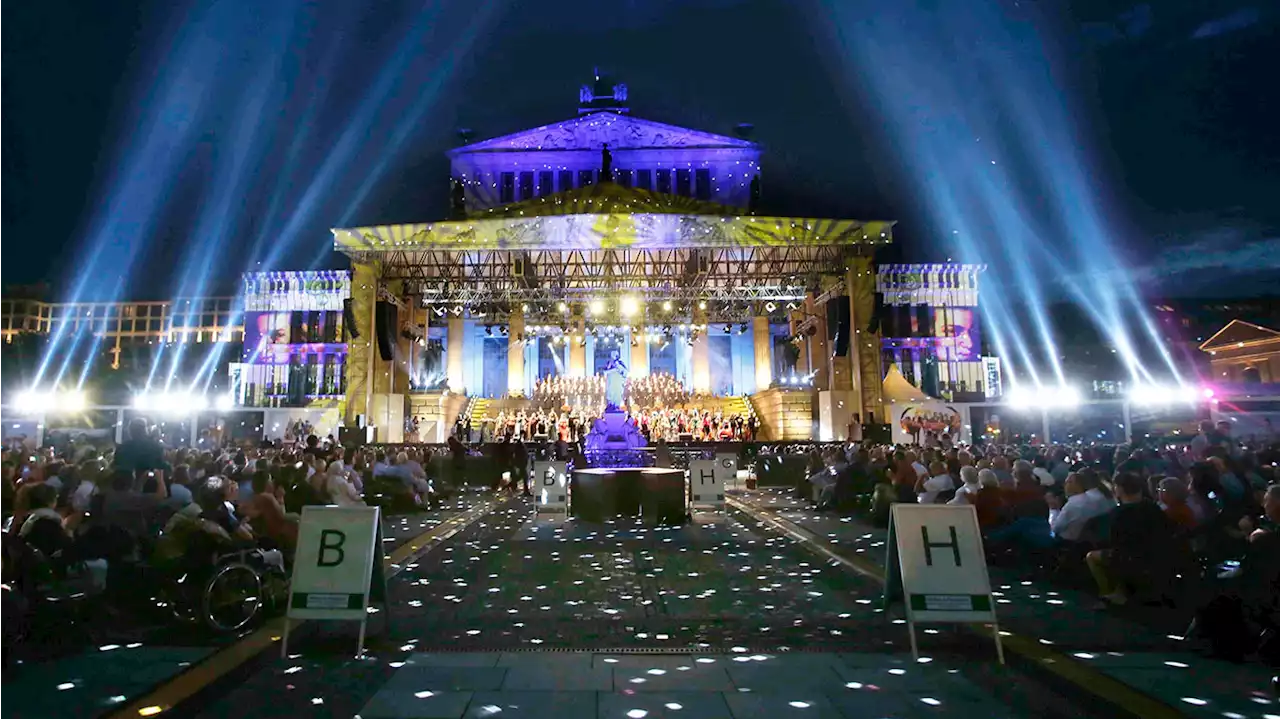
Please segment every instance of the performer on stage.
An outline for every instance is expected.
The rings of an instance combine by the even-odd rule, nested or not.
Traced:
[[[625,382],[628,371],[627,367],[620,359],[620,353],[616,349],[611,351],[610,360],[604,369],[605,379],[605,385],[606,413],[620,411],[623,403],[623,394]]]

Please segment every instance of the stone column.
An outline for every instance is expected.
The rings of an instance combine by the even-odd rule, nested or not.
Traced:
[[[453,315],[447,319],[447,351],[447,384],[451,392],[462,394],[466,392],[464,384],[464,340],[465,322],[461,316]]]
[[[577,318],[573,325],[573,333],[568,339],[570,343],[568,372],[570,377],[583,377],[587,376],[585,338],[586,340],[585,319]]]
[[[700,331],[693,343],[691,360],[693,384],[692,390],[696,393],[710,393],[711,387],[709,345],[706,327],[706,312],[701,310],[695,310],[693,321]]]
[[[518,309],[513,309],[510,314],[508,322],[508,337],[507,390],[511,396],[525,396],[525,367],[524,344],[517,339],[525,332],[525,323],[523,312]]]
[[[772,338],[770,333],[769,318],[765,316],[754,316],[752,320],[753,346],[754,352],[754,368],[755,384],[757,392],[767,390],[772,382]]]
[[[629,373],[631,377],[642,377],[650,375],[649,344],[645,336],[645,328],[641,327],[639,332],[633,332],[631,336],[633,343],[630,350]]]

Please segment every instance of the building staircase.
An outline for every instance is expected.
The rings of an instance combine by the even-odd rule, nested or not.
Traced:
[[[489,415],[491,399],[476,396],[471,402],[468,409],[467,415],[470,419],[473,427],[479,427],[482,423]]]

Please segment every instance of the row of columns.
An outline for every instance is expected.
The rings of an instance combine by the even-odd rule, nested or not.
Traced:
[[[525,332],[526,323],[522,313],[514,310],[508,318],[508,328],[507,383],[508,391],[515,396],[524,392],[525,355],[522,347],[514,339]],[[754,378],[758,389],[765,389],[773,382],[772,345],[768,316],[753,317],[752,327],[754,346]],[[466,390],[464,379],[464,320],[460,317],[449,317],[447,324],[447,381],[450,391],[461,393]],[[708,392],[712,389],[708,335],[702,332],[694,339],[691,351],[693,391]],[[647,376],[651,368],[646,345],[638,343],[630,347],[629,367],[631,376]],[[581,377],[587,375],[586,348],[581,342],[572,342],[569,347],[568,376]],[[586,331],[585,319],[579,318],[574,321],[572,332],[576,337],[584,336]],[[705,325],[705,314],[701,313],[694,322]]]

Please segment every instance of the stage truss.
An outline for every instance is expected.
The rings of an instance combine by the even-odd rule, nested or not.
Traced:
[[[381,280],[402,283],[401,294],[425,304],[449,305],[506,304],[585,301],[606,296],[634,296],[643,301],[700,301],[731,303],[757,303],[801,301],[809,291],[819,292],[841,280],[853,257],[869,253],[870,248],[834,245],[783,245],[740,248],[606,249],[557,251],[553,250],[509,251],[498,250],[452,251],[433,249],[398,250],[370,253],[369,259],[381,260]],[[354,254],[355,262],[366,259]]]

